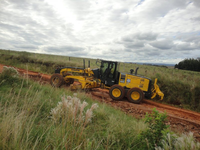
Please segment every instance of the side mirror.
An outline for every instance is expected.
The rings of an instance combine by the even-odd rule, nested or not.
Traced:
[[[99,63],[101,63],[101,60],[99,59],[96,60],[96,65],[99,66],[100,66]]]

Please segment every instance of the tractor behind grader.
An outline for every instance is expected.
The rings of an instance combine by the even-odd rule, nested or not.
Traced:
[[[118,62],[102,60],[97,60],[97,64],[101,63],[100,64],[100,68],[94,69],[90,69],[90,60],[88,63],[88,68],[85,68],[85,61],[83,61],[84,65],[83,68],[71,67],[67,67],[57,68],[54,73],[51,77],[50,82],[53,87],[59,87],[63,84],[65,83],[69,85],[70,85],[71,89],[82,89],[87,90],[95,88],[100,88],[98,87],[109,89],[109,96],[114,100],[122,100],[125,96],[130,102],[138,104],[141,103],[144,98],[145,97],[149,99],[153,99],[154,97],[159,96],[161,100],[163,99],[164,95],[160,90],[158,85],[157,84],[157,79],[155,79],[155,81],[153,85],[151,79],[148,78],[137,74],[138,68],[135,70],[135,74],[133,69],[131,69],[129,74],[127,74],[119,72],[119,64]],[[81,83],[79,84],[74,84],[73,85],[74,81]]]

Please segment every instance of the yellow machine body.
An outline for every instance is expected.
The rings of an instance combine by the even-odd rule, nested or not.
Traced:
[[[74,73],[83,74],[87,74],[88,77],[89,75],[89,77],[95,74],[93,72],[90,68],[83,69],[81,68],[63,68],[60,72],[61,75],[65,76],[69,73],[73,73],[74,75]]]
[[[125,87],[129,89],[135,87],[139,88],[143,91],[146,91],[147,92],[149,87],[149,83],[150,84],[148,79],[144,78],[145,77],[136,76],[128,74],[125,75],[125,79],[124,76],[123,77],[121,73],[120,75],[120,79],[118,84],[122,86],[123,87]]]
[[[93,76],[94,75],[93,71],[89,68],[84,69],[80,68],[64,68],[60,70],[60,76],[61,74],[64,78],[64,81],[66,81],[70,79],[74,79],[75,81],[81,83],[79,84],[71,84],[70,86],[72,90],[81,89],[90,89],[100,87],[100,82],[101,84],[100,80],[94,79]],[[81,74],[83,75],[80,75]]]
[[[153,88],[152,89],[152,94],[151,99],[155,98],[157,94],[160,98],[160,100],[163,100],[164,96],[164,95],[160,90],[159,86],[157,84],[157,78],[156,78],[153,86],[155,87]]]
[[[95,79],[90,77],[76,76],[67,76],[63,79],[66,80],[68,80],[70,77],[70,79],[74,79],[76,81],[80,83],[80,85],[78,84],[69,85],[71,86],[71,89],[75,89],[73,90],[81,88],[82,89],[88,89],[100,87],[100,82],[96,80],[93,80]]]

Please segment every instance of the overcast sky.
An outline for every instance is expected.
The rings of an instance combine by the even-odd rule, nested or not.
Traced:
[[[200,0],[0,0],[0,49],[4,49],[61,55],[80,57],[95,58],[132,62],[141,62],[177,63],[186,58],[195,58],[200,57]]]

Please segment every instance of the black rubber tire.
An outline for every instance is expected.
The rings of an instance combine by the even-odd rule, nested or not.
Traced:
[[[138,104],[142,102],[144,98],[144,94],[142,90],[138,88],[132,88],[128,90],[127,95],[128,101],[133,103]],[[132,95],[133,92],[136,92],[138,95],[137,94],[138,98],[136,96],[136,99],[133,99],[131,95]]]
[[[50,84],[54,87],[59,87],[63,84],[64,80],[63,76],[59,74],[55,73],[57,74],[53,74],[50,79]],[[56,84],[55,82],[55,78],[56,79],[58,80]]]
[[[109,96],[114,100],[118,101],[124,98],[125,94],[125,91],[123,87],[119,85],[115,84],[116,85],[111,86],[109,90]],[[113,95],[113,90],[116,90],[114,89],[117,89],[122,93],[117,97]]]

